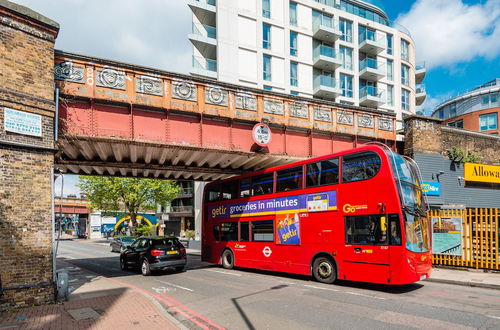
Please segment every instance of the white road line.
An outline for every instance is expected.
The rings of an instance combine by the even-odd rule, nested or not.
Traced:
[[[205,271],[209,271],[223,274],[228,275],[240,277],[242,276],[241,274],[237,274],[226,272],[216,270],[208,269],[202,269]]]
[[[309,285],[303,285],[310,288],[324,290],[337,292],[341,292],[352,295],[367,297],[381,300],[385,300],[386,298],[367,295],[359,293],[346,291],[342,291],[337,289],[326,288]]]
[[[499,316],[485,315],[486,316],[490,318],[496,319],[500,319],[500,317]]]
[[[167,282],[159,280],[155,280],[161,283],[181,289],[186,290],[192,292],[194,292],[194,290],[184,287],[180,286]]]

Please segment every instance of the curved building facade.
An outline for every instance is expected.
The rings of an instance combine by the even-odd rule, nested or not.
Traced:
[[[231,83],[296,95],[329,100],[339,103],[372,108],[389,112],[395,112],[400,124],[403,115],[415,114],[417,106],[423,103],[426,97],[425,88],[421,83],[426,75],[425,66],[415,64],[415,45],[408,30],[391,23],[379,0],[222,0],[187,0],[192,11],[193,29],[189,37],[193,47],[193,67],[191,73]]]
[[[500,115],[500,78],[496,79],[481,85],[468,92],[464,93],[441,104],[433,111],[432,116],[437,118],[444,119],[446,123],[450,126],[464,129],[498,136],[500,133],[499,119]]]

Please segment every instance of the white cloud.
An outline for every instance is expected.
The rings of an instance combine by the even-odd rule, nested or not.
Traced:
[[[423,104],[417,107],[417,112],[421,112],[425,115],[427,116],[431,116],[433,110],[439,105],[444,102],[448,100],[453,97],[452,93],[447,93],[443,94],[440,94],[435,96],[427,95],[427,96]]]
[[[191,30],[191,13],[186,0],[108,0],[104,1],[94,0],[13,0],[15,2],[30,8],[57,22],[61,25],[59,36],[56,40],[56,48],[61,50],[99,57],[166,70],[182,73],[188,73],[191,66],[191,45],[187,37]]]
[[[460,0],[417,0],[408,13],[399,16],[396,21],[409,29],[416,44],[418,61],[426,60],[427,68],[431,68],[439,66],[452,66],[458,63],[469,61],[478,56],[492,59],[500,55],[500,0],[487,0],[484,4],[466,5]]]

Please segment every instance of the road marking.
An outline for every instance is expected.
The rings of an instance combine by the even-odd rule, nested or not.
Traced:
[[[487,316],[487,317],[495,319],[500,319],[500,317],[498,316],[485,315]]]
[[[192,292],[194,292],[194,290],[184,287],[177,285],[167,282],[159,280],[155,280],[158,282],[181,289],[186,290]]]
[[[156,293],[160,294],[165,293],[170,291],[170,289],[162,286],[157,288],[156,287],[152,287],[152,291],[153,289]]]
[[[226,272],[216,270],[208,269],[204,269],[205,271],[209,271],[223,274],[228,275],[230,275],[240,277],[243,275],[239,274],[238,274]]]
[[[326,288],[309,285],[303,285],[306,287],[317,289],[330,291],[337,292],[341,292],[352,295],[366,297],[382,300],[386,300],[386,298],[373,296],[354,292],[347,291],[343,291],[336,289]]]

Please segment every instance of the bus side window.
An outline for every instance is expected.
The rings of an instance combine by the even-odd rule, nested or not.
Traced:
[[[247,220],[246,222],[241,222],[240,225],[240,241],[243,241],[248,242],[250,239],[250,224]]]
[[[224,222],[226,223],[221,223],[221,231],[220,229],[221,235],[221,241],[238,241],[238,223],[236,222]]]
[[[228,181],[230,182],[223,183],[222,186],[222,199],[224,200],[228,200],[237,198],[238,190],[238,181]]]
[[[244,178],[239,181],[240,183],[240,196],[238,197],[249,197],[250,195],[250,179],[248,178]]]
[[[306,186],[309,187],[324,185],[339,184],[339,159],[337,158],[331,159],[307,165],[307,169]]]
[[[381,215],[360,215],[358,216],[349,216],[345,218],[346,238],[346,244],[376,245],[387,245],[387,239],[386,230],[382,230],[380,223]]]
[[[376,153],[372,152],[366,152],[357,154],[345,156],[343,157],[342,166],[342,182],[352,182],[365,180],[369,179],[373,177],[379,172],[381,165],[381,159]]]
[[[275,173],[266,173],[264,174],[258,175],[253,177],[252,180],[252,196],[262,195],[265,194],[269,194],[273,192],[274,174]]]
[[[220,198],[220,185],[215,185],[208,187],[208,188],[206,192],[205,200],[208,202],[218,201]]]
[[[390,237],[389,243],[390,245],[399,246],[401,245],[401,235],[399,219],[398,214],[390,214],[389,217],[389,230],[390,234],[389,239]]]
[[[252,231],[253,237],[252,241],[265,242],[274,242],[274,227],[273,220],[266,220],[264,221],[252,221]]]
[[[302,180],[303,174],[302,165],[297,167],[281,170],[277,172],[277,181],[276,192],[280,192],[299,189],[302,188]]]

